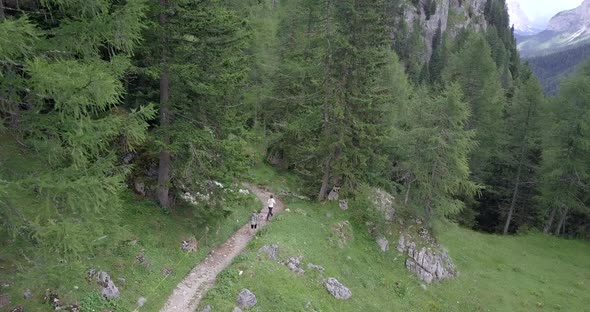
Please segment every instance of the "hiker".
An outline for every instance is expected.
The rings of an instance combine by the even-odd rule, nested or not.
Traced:
[[[271,216],[273,216],[273,212],[272,211],[274,207],[275,201],[274,196],[272,195],[270,195],[270,197],[267,202],[268,212],[267,216],[266,217],[266,221],[269,221]]]
[[[255,209],[252,213],[251,218],[251,230],[252,230],[256,231],[257,227],[258,218],[258,214],[256,210]]]

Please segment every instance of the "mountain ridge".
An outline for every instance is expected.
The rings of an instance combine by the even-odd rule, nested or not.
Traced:
[[[531,36],[518,36],[518,47],[522,56],[526,58],[550,54],[563,51],[583,45],[590,42],[590,0],[585,0],[581,5],[573,9],[560,12],[551,18],[546,29],[541,32]]]

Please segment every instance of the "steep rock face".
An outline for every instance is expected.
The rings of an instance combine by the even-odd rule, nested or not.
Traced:
[[[477,31],[482,31],[486,29],[487,25],[484,15],[485,0],[432,0],[436,2],[436,10],[427,17],[426,9],[430,0],[420,0],[419,5],[415,6],[410,3],[405,3],[404,18],[408,26],[413,27],[418,20],[423,30],[423,35],[426,48],[423,55],[423,59],[429,60],[432,53],[432,41],[440,25],[441,33],[446,33],[453,37],[457,35],[461,29],[465,28]]]
[[[560,12],[551,19],[546,30],[533,36],[527,37],[520,41],[518,47],[522,56],[526,58],[560,52],[581,46],[590,43],[590,0],[585,0],[581,5],[574,9]]]
[[[590,0],[585,0],[580,6],[574,9],[561,12],[554,16],[550,21],[547,27],[547,30],[558,32],[565,32],[574,33],[580,31],[590,31]]]

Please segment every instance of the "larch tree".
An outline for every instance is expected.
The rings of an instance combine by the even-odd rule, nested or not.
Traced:
[[[130,111],[121,107],[124,91],[123,80],[130,67],[130,57],[141,38],[141,30],[144,25],[145,2],[139,0],[125,1],[78,1],[43,1],[39,3],[26,3],[18,10],[13,10],[0,25],[0,32],[2,71],[1,102],[13,104],[0,108],[2,117],[12,118],[18,115],[17,122],[8,122],[9,127],[2,132],[20,142],[25,161],[30,164],[30,168],[16,172],[5,179],[6,195],[1,203],[3,212],[7,212],[15,234],[34,240],[63,255],[75,255],[95,247],[97,238],[110,234],[116,235],[117,225],[97,221],[109,216],[116,216],[121,206],[119,198],[129,166],[121,160],[123,154],[132,151],[146,140],[147,120],[152,119],[156,112],[152,105],[144,105]],[[5,93],[11,81],[19,81],[14,93]]]
[[[529,75],[520,75],[526,78],[516,90],[513,98],[507,109],[507,115],[506,122],[508,131],[507,138],[507,143],[505,148],[509,170],[504,171],[506,178],[511,178],[510,184],[511,186],[509,206],[502,233],[507,234],[510,228],[513,216],[519,202],[523,206],[524,200],[519,200],[522,197],[521,190],[526,184],[534,186],[536,181],[537,164],[535,155],[540,147],[540,114],[545,102],[541,87],[535,77],[529,71]]]
[[[549,102],[550,119],[544,122],[548,127],[543,140],[543,151],[542,174],[541,197],[549,212],[544,230],[548,234],[552,229],[557,236],[562,232],[568,215],[575,211],[588,213],[588,200],[587,195],[590,189],[590,162],[588,158],[590,151],[590,62],[586,62],[574,75],[563,82],[559,97]]]
[[[399,170],[410,176],[404,182],[406,203],[414,206],[423,208],[423,214],[429,222],[434,217],[442,217],[455,215],[463,209],[466,204],[459,198],[473,196],[478,190],[480,186],[470,180],[469,155],[476,146],[475,131],[467,129],[466,125],[470,117],[470,109],[468,104],[463,101],[459,85],[450,84],[441,95],[431,97],[426,90],[418,91],[408,113],[406,123],[397,135],[399,162]]]

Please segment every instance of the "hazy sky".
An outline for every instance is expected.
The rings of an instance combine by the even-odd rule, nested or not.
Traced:
[[[557,13],[561,11],[574,8],[580,5],[584,0],[511,0],[518,3],[524,12],[530,19],[533,23],[538,24],[545,24],[553,16]]]

